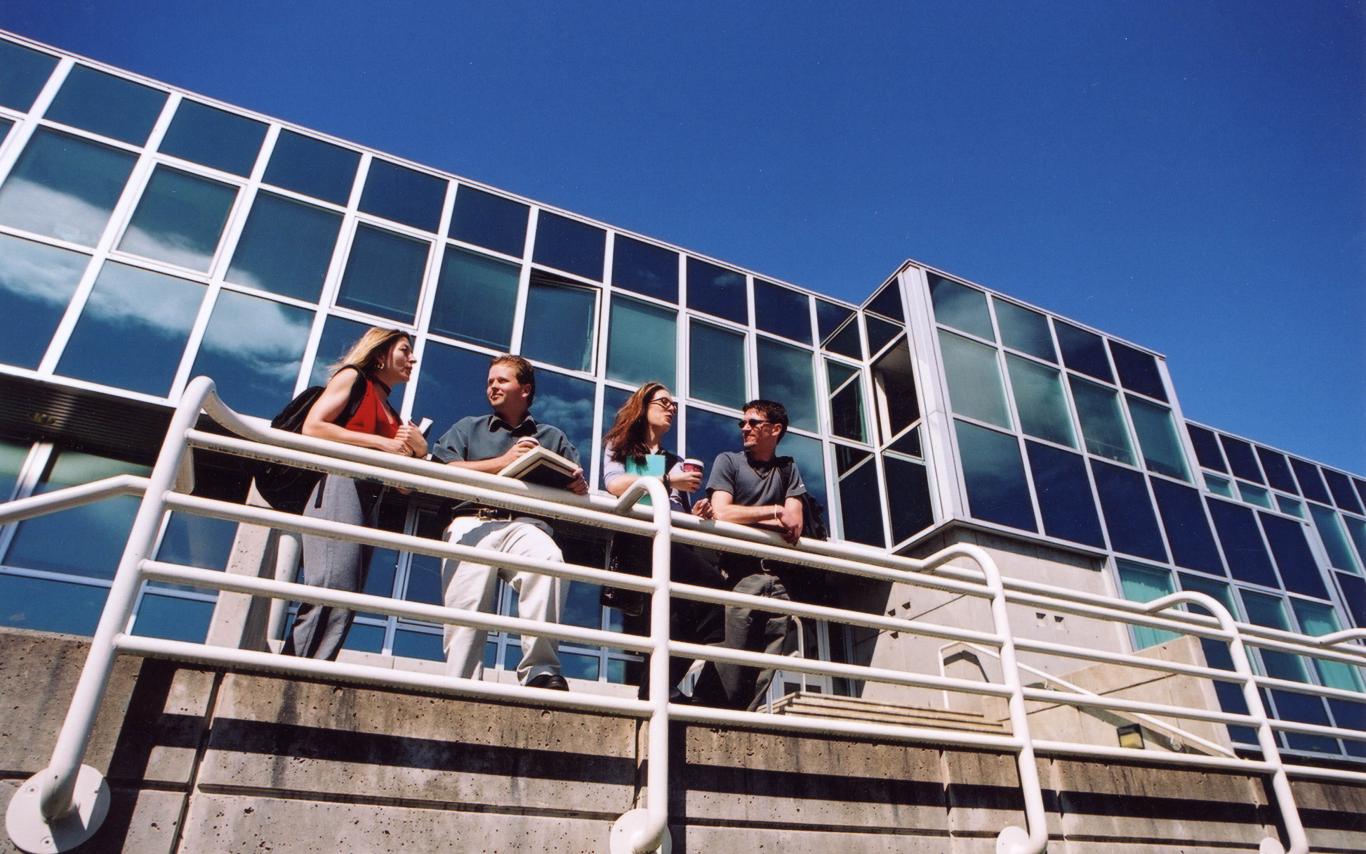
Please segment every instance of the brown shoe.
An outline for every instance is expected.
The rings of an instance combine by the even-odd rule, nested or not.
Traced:
[[[532,678],[526,683],[527,687],[537,688],[562,691],[568,691],[569,687],[566,680],[559,673],[542,673]]]

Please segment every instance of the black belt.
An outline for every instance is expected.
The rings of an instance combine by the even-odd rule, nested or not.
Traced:
[[[474,517],[481,521],[511,521],[515,515],[511,510],[484,506],[469,506],[460,509],[455,513],[455,517]]]

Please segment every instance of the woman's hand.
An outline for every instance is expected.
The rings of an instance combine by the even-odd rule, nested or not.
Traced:
[[[373,438],[376,449],[385,452],[407,456],[409,453],[409,447],[407,443],[397,435],[393,438],[389,438],[376,435]]]
[[[692,471],[686,471],[680,466],[676,466],[669,472],[669,483],[671,487],[685,493],[691,493],[696,491],[701,487],[702,479],[702,472]]]
[[[697,500],[692,506],[691,513],[700,518],[709,520],[714,518],[714,511],[711,502],[708,498],[704,497]]]
[[[425,457],[427,450],[426,440],[415,423],[410,421],[399,428],[395,437],[404,443],[406,449],[402,452],[417,458]]]

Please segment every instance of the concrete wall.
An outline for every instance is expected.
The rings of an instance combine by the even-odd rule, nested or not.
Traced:
[[[106,771],[114,793],[111,817],[85,850],[153,852],[326,851],[605,852],[610,825],[620,813],[640,803],[643,775],[642,728],[628,718],[461,700],[126,658],[119,661],[86,762]],[[1023,822],[1014,759],[1004,754],[676,724],[671,755],[676,786],[671,793],[673,851],[893,852],[989,852],[1000,827]],[[1038,762],[1048,808],[1052,852],[1253,850],[1277,822],[1263,782],[1254,778],[1131,765],[1044,759]],[[45,765],[87,647],[84,639],[0,630],[0,806],[5,806],[22,781]],[[1295,785],[1317,851],[1366,850],[1366,787]]]

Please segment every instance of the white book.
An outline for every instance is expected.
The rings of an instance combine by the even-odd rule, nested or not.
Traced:
[[[573,481],[575,472],[579,470],[579,465],[560,455],[542,446],[538,446],[522,455],[498,472],[501,476],[514,478],[533,484],[563,488]]]

